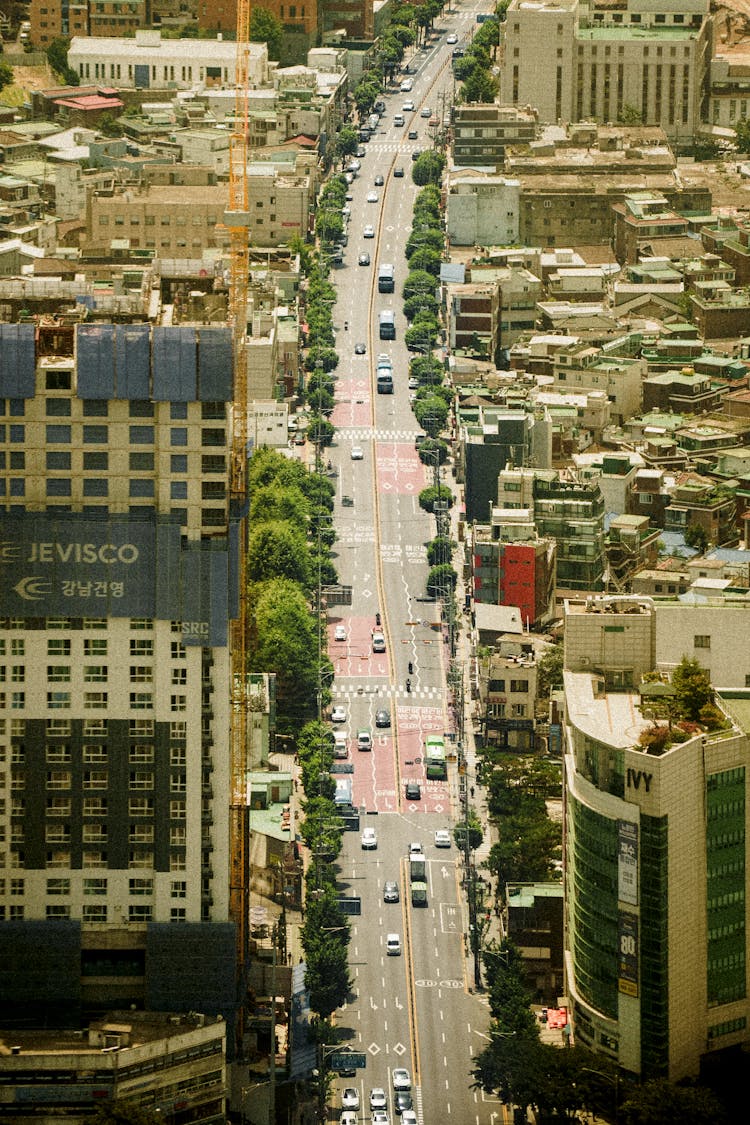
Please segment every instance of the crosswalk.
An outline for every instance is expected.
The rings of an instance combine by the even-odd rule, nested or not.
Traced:
[[[414,685],[409,693],[403,685],[374,684],[369,682],[364,686],[361,681],[348,684],[337,678],[332,690],[333,698],[349,701],[363,697],[379,699],[398,700],[406,700],[425,699],[434,700],[442,698],[442,689],[438,687],[421,687]]]
[[[373,439],[384,442],[409,442],[413,444],[421,431],[410,429],[395,430],[391,429],[380,429],[372,427],[337,427],[337,434],[339,441],[343,435],[345,440],[360,441],[368,441]]]

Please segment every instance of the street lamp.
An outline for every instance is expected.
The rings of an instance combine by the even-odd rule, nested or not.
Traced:
[[[615,1101],[614,1108],[614,1121],[615,1125],[619,1125],[620,1093],[620,1077],[619,1072],[615,1071],[614,1075],[603,1072],[587,1067],[582,1067],[580,1073],[587,1073],[595,1075],[610,1083],[614,1090]]]

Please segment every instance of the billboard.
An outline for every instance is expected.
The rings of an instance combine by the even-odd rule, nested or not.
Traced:
[[[634,915],[620,911],[618,918],[618,991],[626,996],[638,997],[638,918]]]
[[[634,906],[638,906],[639,896],[638,871],[638,824],[623,820],[618,820],[618,900]]]
[[[102,519],[71,512],[28,512],[4,515],[0,543],[0,617],[140,617],[183,622],[183,642],[192,645],[221,646],[227,644],[230,574],[237,574],[234,557],[237,536],[207,541],[183,541],[180,525],[172,519],[158,516],[110,515]]]

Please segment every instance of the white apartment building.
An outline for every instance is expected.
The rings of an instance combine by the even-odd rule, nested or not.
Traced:
[[[166,89],[185,90],[197,87],[207,88],[225,86],[233,87],[236,80],[236,43],[221,39],[162,39],[160,30],[137,30],[134,38],[73,36],[68,53],[68,65],[78,73],[82,83],[110,81],[123,89]],[[248,72],[252,88],[268,85],[269,77],[267,45],[263,43],[249,43],[248,48]]]
[[[703,88],[710,61],[711,39],[708,0],[630,0],[614,6],[587,5],[578,0],[511,0],[503,30],[500,101],[507,104],[538,109],[540,123],[576,122],[590,119],[604,124],[637,115],[644,125],[660,125],[671,139],[691,138],[705,112]]]
[[[519,181],[496,175],[483,175],[474,171],[464,171],[453,169],[449,176],[448,192],[446,212],[448,237],[453,245],[469,245],[492,246],[515,245],[519,237]]]

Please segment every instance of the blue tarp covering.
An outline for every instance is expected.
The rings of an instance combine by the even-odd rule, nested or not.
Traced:
[[[152,344],[153,360],[153,390],[152,397],[154,401],[179,401],[188,402],[197,400],[197,342],[195,329],[190,327],[154,327]]]
[[[117,325],[116,330],[116,345],[115,349],[116,369],[116,397],[123,399],[140,400],[150,400],[150,327],[144,323],[137,325]]]
[[[76,343],[77,371],[77,393],[80,398],[89,399],[107,399],[115,397],[114,326],[110,324],[101,325],[82,325],[78,327]]]
[[[0,324],[0,398],[32,398],[35,392],[35,329],[33,325]]]
[[[232,372],[233,368],[232,339],[230,329],[223,327],[201,328],[199,334],[199,397],[201,401],[230,401],[232,397]]]

